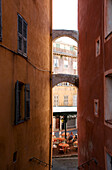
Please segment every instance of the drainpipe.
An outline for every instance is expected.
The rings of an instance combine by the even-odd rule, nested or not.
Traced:
[[[50,59],[50,64],[49,62],[50,66],[50,102],[49,100],[50,104],[49,102],[50,107],[49,118],[49,170],[51,170],[52,160],[52,134],[53,128],[52,124],[53,120],[53,113],[52,98],[52,55],[53,57],[52,50],[52,0],[49,1],[49,6],[50,10],[49,8],[50,13],[49,11],[50,19],[50,43],[49,41],[50,46],[49,49],[50,47],[49,51]]]

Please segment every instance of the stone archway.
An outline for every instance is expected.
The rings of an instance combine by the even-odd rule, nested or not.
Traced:
[[[59,83],[64,82],[68,82],[74,85],[74,86],[79,87],[79,79],[78,75],[62,74],[53,74],[52,77],[52,88]]]
[[[78,31],[72,30],[52,30],[52,39],[53,41],[58,38],[65,36],[71,38],[77,42],[79,41],[79,36]]]

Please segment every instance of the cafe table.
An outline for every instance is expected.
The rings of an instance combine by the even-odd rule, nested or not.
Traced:
[[[64,153],[66,152],[68,147],[69,147],[69,144],[64,143],[60,143],[59,146],[59,147],[63,149]],[[59,150],[60,150],[60,149],[59,148]]]

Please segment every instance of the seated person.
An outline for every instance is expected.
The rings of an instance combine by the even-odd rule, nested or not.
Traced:
[[[67,139],[67,143],[72,143],[74,139],[73,134],[73,133],[72,131],[70,135]]]

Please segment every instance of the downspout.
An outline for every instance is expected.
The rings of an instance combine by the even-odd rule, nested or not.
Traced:
[[[49,170],[51,170],[52,160],[52,128],[53,128],[52,124],[53,120],[52,122],[53,117],[53,113],[52,109],[53,111],[52,107],[53,109],[52,104],[52,0],[50,0],[50,43],[49,41],[50,47],[50,80],[49,78],[50,84],[50,105],[49,120]]]

